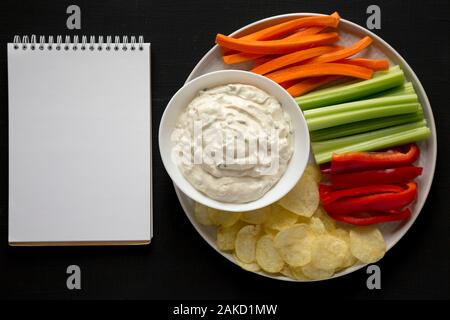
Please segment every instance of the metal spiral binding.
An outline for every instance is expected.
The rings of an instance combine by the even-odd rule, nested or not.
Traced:
[[[37,41],[37,36],[35,35],[21,37],[16,35],[13,40],[13,47],[16,51],[20,49],[25,50],[29,49],[33,51],[37,49],[42,50],[46,49],[49,50],[55,49],[58,51],[67,51],[71,50],[75,51],[79,49],[82,51],[88,50],[93,51],[102,51],[104,48],[107,52],[112,50],[117,51],[121,50],[126,52],[129,48],[132,52],[138,49],[142,52],[144,40],[143,36],[139,36],[136,41],[136,36],[121,36],[114,36],[114,42],[112,36],[106,36],[106,42],[103,36],[89,36],[89,41],[86,35],[81,36],[81,42],[79,42],[79,36],[73,36],[73,37],[66,35],[63,42],[63,35],[56,35],[56,43],[54,36],[48,36],[48,39],[44,36],[39,36],[39,41]]]

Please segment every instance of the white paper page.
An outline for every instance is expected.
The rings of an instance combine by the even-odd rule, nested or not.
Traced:
[[[151,149],[150,44],[143,44],[143,50],[109,50],[59,50],[38,49],[32,50],[15,49],[8,43],[9,117],[9,243],[32,242],[126,241],[149,241],[152,233],[151,222]]]

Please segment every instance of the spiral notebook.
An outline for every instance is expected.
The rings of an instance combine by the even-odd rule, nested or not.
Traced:
[[[9,117],[9,245],[120,245],[149,243],[152,237],[151,131],[150,44],[134,37],[45,37],[25,36],[7,44],[8,59]]]

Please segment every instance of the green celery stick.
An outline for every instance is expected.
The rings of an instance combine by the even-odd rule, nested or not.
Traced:
[[[414,88],[411,82],[407,82],[402,85],[376,94],[369,97],[367,98],[373,99],[371,98],[387,97],[399,95],[416,93],[415,92]]]
[[[374,139],[383,138],[387,137],[393,134],[418,128],[422,127],[426,125],[426,121],[424,118],[423,120],[411,123],[373,131],[350,136],[333,139],[325,141],[317,142],[312,143],[312,148],[315,153],[320,153],[326,151],[337,149],[357,144],[363,141],[369,141]]]
[[[315,92],[296,98],[296,101],[302,110],[306,110],[351,101],[371,95],[399,86],[404,83],[404,74],[402,70],[394,67],[387,72],[383,72],[381,75],[373,77],[372,79],[362,81],[352,84],[336,88],[329,88],[325,89],[321,92]]]
[[[328,140],[348,136],[371,131],[394,126],[419,121],[423,119],[423,111],[419,110],[418,112],[410,114],[393,116],[366,120],[333,127],[318,130],[310,132],[311,141],[315,142]]]
[[[318,116],[306,119],[308,127],[310,131],[332,127],[345,124],[369,119],[380,118],[396,115],[412,113],[419,111],[420,103],[409,103],[407,104],[402,104],[390,105],[374,108],[371,107],[332,114],[324,116]]]
[[[392,105],[412,103],[416,103],[418,100],[417,94],[411,94],[401,95],[389,97],[383,97],[372,99],[363,100],[351,102],[330,106],[309,110],[304,111],[304,115],[306,119],[314,118],[338,113],[343,112],[351,111],[368,108],[377,108],[382,107],[388,105]]]
[[[308,93],[303,96],[302,97],[308,97],[308,98],[313,97],[320,96],[331,91],[333,92],[334,91],[338,89],[342,89],[343,87],[361,82],[361,80],[353,79],[351,80],[342,82],[337,84],[333,86],[327,87],[322,89],[316,90],[310,93]],[[398,72],[401,71],[400,67],[397,65],[392,67],[388,70],[383,71],[375,72],[372,78],[372,79],[387,75],[394,72]],[[298,97],[300,99],[301,97]]]

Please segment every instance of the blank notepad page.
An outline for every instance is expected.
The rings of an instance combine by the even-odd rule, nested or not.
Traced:
[[[94,243],[149,243],[152,234],[151,219],[151,149],[150,44],[140,44],[131,50],[131,44],[119,45],[119,49],[107,48],[105,44],[95,44],[92,51],[88,47],[84,50],[71,44],[56,51],[56,45],[45,44],[42,51],[38,46],[33,50],[28,46],[8,44],[9,122],[9,240],[11,244]]]

